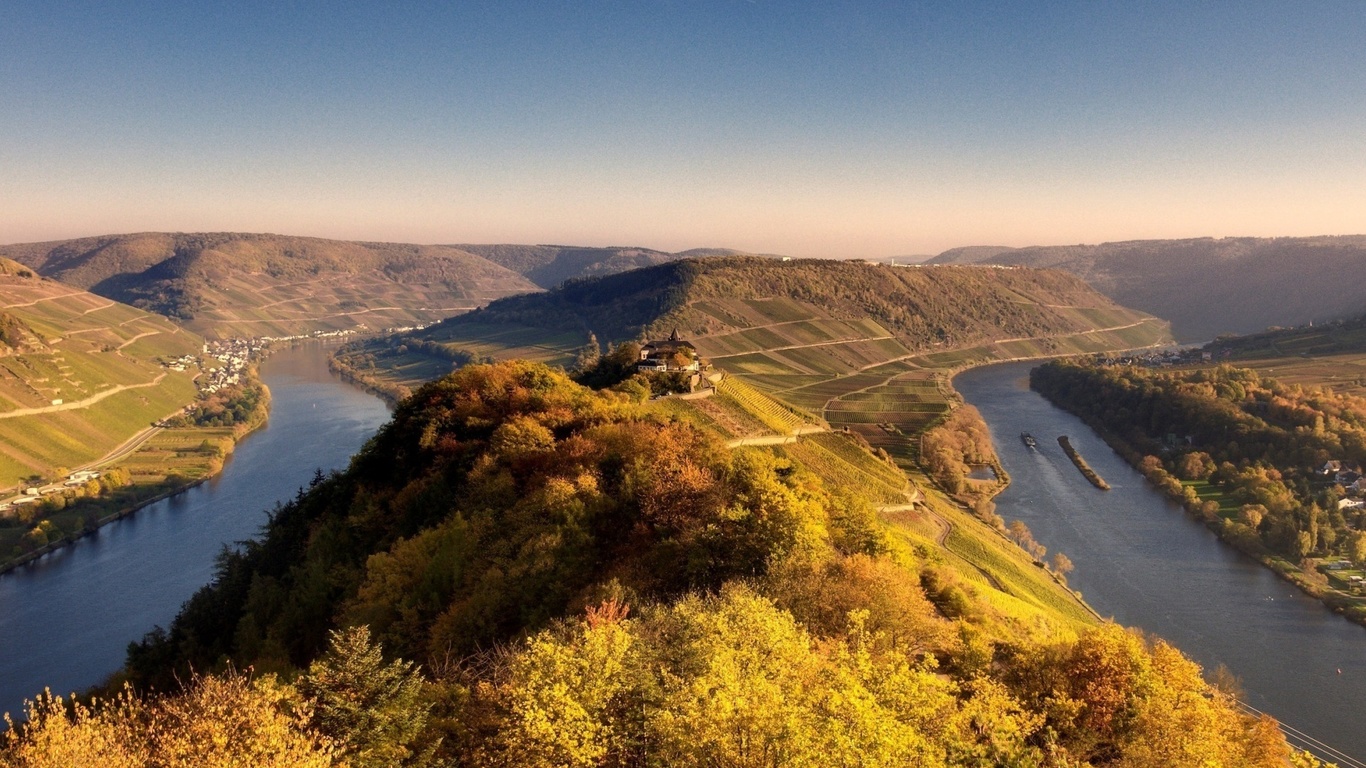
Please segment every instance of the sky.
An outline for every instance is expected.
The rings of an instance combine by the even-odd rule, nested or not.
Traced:
[[[1366,234],[1366,1],[1278,2],[815,2],[763,0],[324,1],[320,0],[5,0],[0,3],[0,244],[141,231],[242,231],[422,243],[497,242],[644,246],[668,250],[710,246],[799,256],[862,257],[936,253],[954,246],[1059,244],[1152,238]]]

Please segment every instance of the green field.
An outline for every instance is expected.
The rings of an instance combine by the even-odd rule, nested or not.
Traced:
[[[1198,481],[1181,481],[1183,486],[1194,488],[1201,501],[1216,501],[1219,505],[1219,515],[1228,518],[1235,518],[1241,507],[1239,503],[1206,480]]]

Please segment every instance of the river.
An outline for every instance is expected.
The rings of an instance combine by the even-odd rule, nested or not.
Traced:
[[[327,367],[327,347],[315,342],[277,352],[261,364],[260,373],[273,394],[269,424],[243,439],[216,479],[143,509],[29,565],[0,577],[0,711],[20,712],[22,701],[48,688],[63,694],[99,683],[122,665],[127,645],[157,625],[167,625],[185,600],[212,578],[215,558],[223,545],[255,536],[275,503],[292,497],[318,470],[340,469],[389,416],[384,402],[339,380]]]
[[[1007,521],[1022,520],[1049,551],[1065,553],[1076,566],[1068,581],[1102,614],[1168,640],[1210,671],[1222,663],[1242,680],[1246,702],[1356,758],[1366,758],[1366,729],[1361,728],[1366,707],[1366,628],[1348,622],[1232,548],[1152,488],[1082,422],[1028,389],[1027,375],[1034,362],[977,368],[955,377],[954,387],[983,414],[1012,485],[996,499],[998,513]],[[1087,461],[1113,488],[1107,492],[1092,487],[1063,453],[1055,438],[1066,434]],[[1026,448],[1018,436],[1027,430],[1037,438],[1038,449]]]

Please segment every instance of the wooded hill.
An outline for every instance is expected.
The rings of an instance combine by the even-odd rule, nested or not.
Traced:
[[[695,256],[736,254],[729,249],[701,249],[676,254],[636,247],[595,248],[542,245],[426,245],[342,241],[268,234],[216,233],[139,233],[40,243],[0,246],[0,254],[29,266],[45,276],[178,321],[210,338],[294,335],[319,330],[370,330],[425,324],[473,309],[497,298],[551,287],[571,278],[610,274]]]
[[[613,766],[964,766],[1287,766],[1292,755],[1271,721],[1247,718],[1172,647],[1085,617],[1014,599],[913,526],[889,527],[856,489],[827,486],[800,463],[753,447],[733,449],[627,393],[588,390],[542,364],[471,365],[417,391],[343,473],[323,477],[273,513],[262,538],[222,556],[217,578],[189,601],[173,625],[130,648],[128,678],[144,696],[68,718],[58,707],[0,754],[37,760],[57,755],[94,765],[129,750],[127,765],[159,765],[195,734],[234,733],[233,738],[202,738],[201,750],[225,764],[269,736],[315,758],[290,765]],[[189,671],[216,672],[232,666],[263,676],[255,688],[233,674],[196,680]],[[236,690],[221,707],[191,705],[225,686]]]
[[[45,276],[142,309],[177,319],[193,330],[214,338],[294,335],[317,330],[380,329],[432,322],[511,294],[539,290],[536,285],[516,273],[473,254],[445,246],[350,242],[263,234],[209,233],[144,233],[0,247],[0,254],[28,265]]]
[[[74,467],[103,455],[143,428],[196,399],[193,372],[169,370],[161,361],[199,353],[204,339],[160,317],[42,277],[17,262],[0,259],[0,489],[32,474],[46,475],[57,466]]]
[[[445,326],[504,324],[595,333],[603,343],[666,334],[675,326],[688,338],[715,336],[746,329],[805,320],[804,315],[846,322],[872,321],[912,352],[961,347],[999,340],[1037,338],[1081,332],[1148,319],[1096,293],[1083,282],[1061,272],[1018,270],[896,268],[827,260],[776,261],[749,256],[685,260],[599,279],[574,281],[544,294],[514,297],[494,303],[469,316],[447,320]],[[794,301],[803,308],[782,310]]]
[[[750,257],[725,257],[679,261],[608,277],[571,281],[546,293],[512,297],[417,333],[371,342],[347,357],[354,377],[399,393],[471,359],[525,358],[573,367],[577,355],[596,355],[595,344],[667,336],[675,327],[711,364],[836,427],[848,427],[909,466],[915,450],[913,436],[947,408],[946,396],[936,378],[944,370],[995,360],[1142,347],[1169,339],[1164,321],[1119,306],[1075,277],[1060,271],[966,267],[906,268],[821,260],[780,261]]]
[[[463,244],[452,247],[476,254],[525,276],[543,288],[552,288],[569,279],[613,274],[688,258],[743,255],[742,251],[720,248],[703,248],[674,253],[636,247],[616,247],[596,248],[550,245],[483,245]]]
[[[1173,333],[1182,341],[1204,341],[1226,333],[1253,333],[1271,326],[1288,326],[1360,315],[1366,307],[1366,301],[1353,278],[1366,262],[1366,236],[1292,238],[1203,238],[1180,240],[1146,240],[1084,245],[1013,248],[980,246],[948,250],[930,261],[936,264],[1000,264],[1062,269],[1072,272],[1118,302],[1172,321]]]

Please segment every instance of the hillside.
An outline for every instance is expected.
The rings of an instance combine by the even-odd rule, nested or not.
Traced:
[[[512,297],[414,334],[366,343],[351,359],[360,379],[410,388],[471,359],[527,358],[569,366],[593,337],[601,344],[667,335],[675,327],[716,367],[837,428],[847,427],[909,466],[915,451],[914,435],[947,408],[950,396],[940,372],[969,364],[1026,357],[1142,347],[1169,339],[1164,322],[1118,305],[1062,271],[984,269],[976,267],[905,268],[820,260],[778,261],[756,258],[736,257],[680,261],[609,277],[572,282],[542,294]]]
[[[420,389],[343,472],[324,479],[273,512],[263,538],[221,556],[217,577],[188,602],[172,626],[131,647],[127,677],[138,690],[179,690],[177,680],[193,682],[180,697],[225,683],[191,674],[246,667],[265,677],[263,692],[299,716],[271,733],[316,745],[319,764],[412,765],[492,766],[715,765],[979,765],[1286,766],[1291,754],[1272,722],[1240,715],[1229,693],[1209,686],[1179,651],[1087,616],[1065,589],[1043,578],[1033,600],[1003,592],[1004,574],[1041,571],[1019,552],[982,545],[999,570],[976,572],[941,544],[956,537],[981,543],[965,515],[945,530],[923,521],[889,524],[856,489],[826,485],[795,460],[750,447],[732,448],[621,393],[584,389],[545,365],[514,362],[471,366]],[[106,732],[98,715],[65,730],[59,714],[9,748],[75,756],[120,744],[143,720]],[[151,746],[159,748],[183,729],[214,730],[242,705],[198,711],[182,705]],[[204,750],[257,741],[256,728],[238,726],[236,739],[206,739]]]
[[[294,335],[317,330],[378,329],[429,323],[511,294],[537,290],[537,286],[520,275],[473,254],[445,246],[349,242],[263,234],[205,233],[142,233],[0,247],[0,255],[26,264],[45,276],[142,309],[182,321],[191,329],[212,338]]]
[[[1353,277],[1366,261],[1366,236],[1304,238],[1204,238],[1184,240],[1151,240],[1068,246],[1045,246],[1014,249],[999,247],[972,247],[949,250],[930,261],[936,264],[986,263],[1062,269],[1072,272],[1118,302],[1171,321],[1174,334],[1183,341],[1205,341],[1226,333],[1253,333],[1271,326],[1287,326],[1359,315],[1366,307],[1366,300],[1356,288]]]
[[[204,339],[160,317],[39,276],[21,265],[0,258],[0,488],[7,488],[31,474],[48,475],[56,466],[74,467],[104,455],[135,433],[194,400],[197,393],[192,371],[175,371],[163,365],[162,360],[200,353]]]
[[[616,247],[596,248],[548,245],[489,245],[463,244],[451,246],[478,255],[521,274],[543,288],[552,288],[569,279],[609,275],[687,258],[744,255],[739,251],[721,248],[702,248],[672,253],[637,247]]]
[[[1200,352],[1209,354],[1209,361],[1198,363],[1205,366],[1227,363],[1251,369],[1285,384],[1329,390],[1335,393],[1366,397],[1366,315],[1354,318],[1291,328],[1280,328],[1242,336],[1220,338],[1206,345]]]

